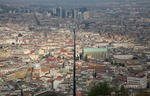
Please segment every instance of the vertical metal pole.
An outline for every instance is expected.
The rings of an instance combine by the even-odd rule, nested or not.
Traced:
[[[21,96],[24,96],[24,93],[22,88],[21,91]]]
[[[73,29],[74,35],[74,59],[73,72],[73,96],[76,96],[76,34],[75,29]]]

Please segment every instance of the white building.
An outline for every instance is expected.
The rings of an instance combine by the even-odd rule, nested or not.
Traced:
[[[7,44],[9,44],[16,43],[16,39],[8,39],[6,40]]]
[[[127,77],[127,83],[126,87],[129,88],[146,88],[147,86],[147,77],[146,76],[144,77]]]
[[[134,46],[134,44],[123,42],[115,42],[117,43],[112,43],[113,47],[118,48],[119,47],[130,48]]]
[[[132,59],[133,57],[133,55],[114,55],[113,57],[117,59],[126,60],[128,59]]]

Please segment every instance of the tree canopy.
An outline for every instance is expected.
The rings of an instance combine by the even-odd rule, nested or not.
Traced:
[[[100,83],[91,88],[88,93],[88,96],[111,96],[111,93],[114,92],[115,92],[115,96],[129,96],[129,92],[125,87],[124,89],[124,85],[123,87],[122,85],[120,89],[117,85],[118,88],[113,88],[109,86],[107,82],[103,82],[105,83]]]
[[[92,89],[88,92],[88,96],[96,96],[100,95],[104,96],[111,95],[112,89],[105,81],[104,83],[100,83],[97,85],[91,88]]]

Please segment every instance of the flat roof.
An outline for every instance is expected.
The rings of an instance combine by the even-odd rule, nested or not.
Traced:
[[[107,48],[84,48],[83,51],[86,52],[107,52],[108,51]]]

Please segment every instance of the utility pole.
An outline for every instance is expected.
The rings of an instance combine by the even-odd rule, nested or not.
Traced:
[[[75,29],[73,29],[74,35],[74,59],[73,72],[73,96],[76,96],[76,34]]]
[[[21,96],[24,96],[24,93],[22,88],[21,91]]]

